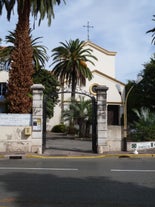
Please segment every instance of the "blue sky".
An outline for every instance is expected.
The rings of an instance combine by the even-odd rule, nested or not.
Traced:
[[[37,26],[37,21],[36,21],[33,33],[33,37],[44,37],[39,41],[48,48],[48,54],[51,55],[51,50],[55,47],[60,46],[59,42],[64,42],[67,40],[79,38],[81,40],[87,40],[87,31],[85,27],[82,27],[89,21],[93,28],[90,29],[90,41],[108,50],[117,52],[116,59],[116,79],[117,79],[125,83],[129,80],[135,80],[139,72],[144,69],[143,64],[149,61],[155,50],[155,46],[150,43],[152,39],[151,34],[146,34],[146,31],[155,27],[155,21],[152,21],[155,10],[155,1],[153,0],[98,0],[66,0],[66,5],[62,3],[61,5],[55,7],[55,18],[49,28],[46,21],[43,21],[40,27]],[[0,18],[1,27],[0,32],[0,36],[3,40],[2,45],[6,44],[4,40],[9,31],[14,31],[17,20],[16,10],[10,22],[7,21],[5,11]],[[50,59],[46,66],[47,70],[52,62],[52,59]],[[35,22],[31,18],[31,26]]]

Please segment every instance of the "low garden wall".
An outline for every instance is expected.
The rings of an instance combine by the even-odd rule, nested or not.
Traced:
[[[0,113],[0,152],[7,152],[5,153],[18,152],[20,153],[25,152],[30,152],[31,150],[32,129],[32,115],[30,114],[6,114],[2,113],[1,115]]]
[[[33,114],[10,114],[0,113],[0,153],[25,153],[30,152],[35,153],[42,154],[43,148],[43,144],[42,146],[43,140],[43,89],[44,87],[40,84],[35,84],[30,88],[32,89],[33,99],[33,104],[32,110]]]
[[[141,151],[139,150],[151,149],[155,148],[155,141],[145,141],[143,142],[127,142],[127,151],[130,151],[128,152],[132,151],[133,153],[134,150]]]
[[[32,121],[32,114],[6,114],[2,113],[4,114],[0,114],[0,153],[27,153],[29,152],[42,154],[42,136],[40,136],[40,119],[38,119],[38,123],[37,124],[37,119],[33,120],[33,124]]]

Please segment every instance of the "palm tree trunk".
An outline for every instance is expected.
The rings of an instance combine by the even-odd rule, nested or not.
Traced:
[[[85,123],[83,119],[79,119],[79,136],[80,138],[84,138],[85,132]]]
[[[30,0],[26,0],[22,1],[24,5],[21,10],[20,3],[21,5],[21,0],[18,0],[18,22],[16,26],[15,35],[16,40],[15,41],[15,48],[12,53],[12,58],[11,56],[12,61],[8,86],[8,94],[7,98],[9,106],[9,111],[13,113],[27,113],[31,112],[32,105],[32,101],[30,95],[31,91],[30,90],[31,85],[33,84],[32,77],[34,71],[33,66],[32,57],[33,59],[33,51],[29,34],[29,26],[30,4]]]
[[[75,73],[75,69],[73,69],[72,76],[72,84],[71,88],[72,86],[71,91],[72,91],[71,96],[71,102],[74,102],[75,101],[75,97],[76,85],[77,80],[76,79]]]

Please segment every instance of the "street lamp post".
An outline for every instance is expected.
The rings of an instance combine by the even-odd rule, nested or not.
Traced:
[[[123,136],[123,151],[127,151],[127,103],[130,92],[131,92],[135,85],[132,85],[132,86],[127,93],[125,97],[124,104],[123,103],[124,107],[124,114],[123,112],[124,116],[124,121]]]
[[[127,122],[127,106],[128,98],[131,92],[135,86],[136,85],[142,80],[142,76],[138,76],[137,81],[136,79],[135,84],[133,84],[127,93],[124,98],[124,105],[123,103],[124,107],[124,123],[123,138],[123,151],[127,151],[127,134],[128,136],[127,129],[128,129]]]
[[[139,76],[138,77],[134,84],[131,86],[126,95],[125,94],[125,90],[122,92],[120,85],[117,84],[116,87],[121,97],[123,105],[123,122],[124,120],[123,125],[123,134],[122,145],[122,149],[123,151],[127,151],[127,127],[128,129],[127,124],[127,106],[128,98],[135,85],[136,85],[142,80],[142,76],[137,75]]]

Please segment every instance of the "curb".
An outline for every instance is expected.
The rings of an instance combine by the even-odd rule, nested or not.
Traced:
[[[155,154],[110,154],[94,155],[42,155],[30,154],[26,154],[18,155],[20,154],[16,154],[12,155],[0,155],[0,159],[6,158],[11,159],[20,159],[24,158],[31,159],[93,159],[110,158],[154,158],[155,156]]]
[[[45,159],[91,159],[108,158],[151,158],[155,157],[155,154],[110,154],[94,155],[83,155],[79,156],[74,155],[70,156],[69,154],[69,156],[65,155],[59,156],[55,155],[57,156],[52,155],[54,156],[39,155],[35,155],[29,154],[24,157],[28,158],[32,158]]]
[[[34,155],[28,154],[30,155],[26,155],[26,158],[32,158],[47,159],[92,159],[99,158],[103,158],[106,156],[104,155],[61,155],[63,156],[59,155],[60,156],[56,155],[49,156],[43,155]]]

